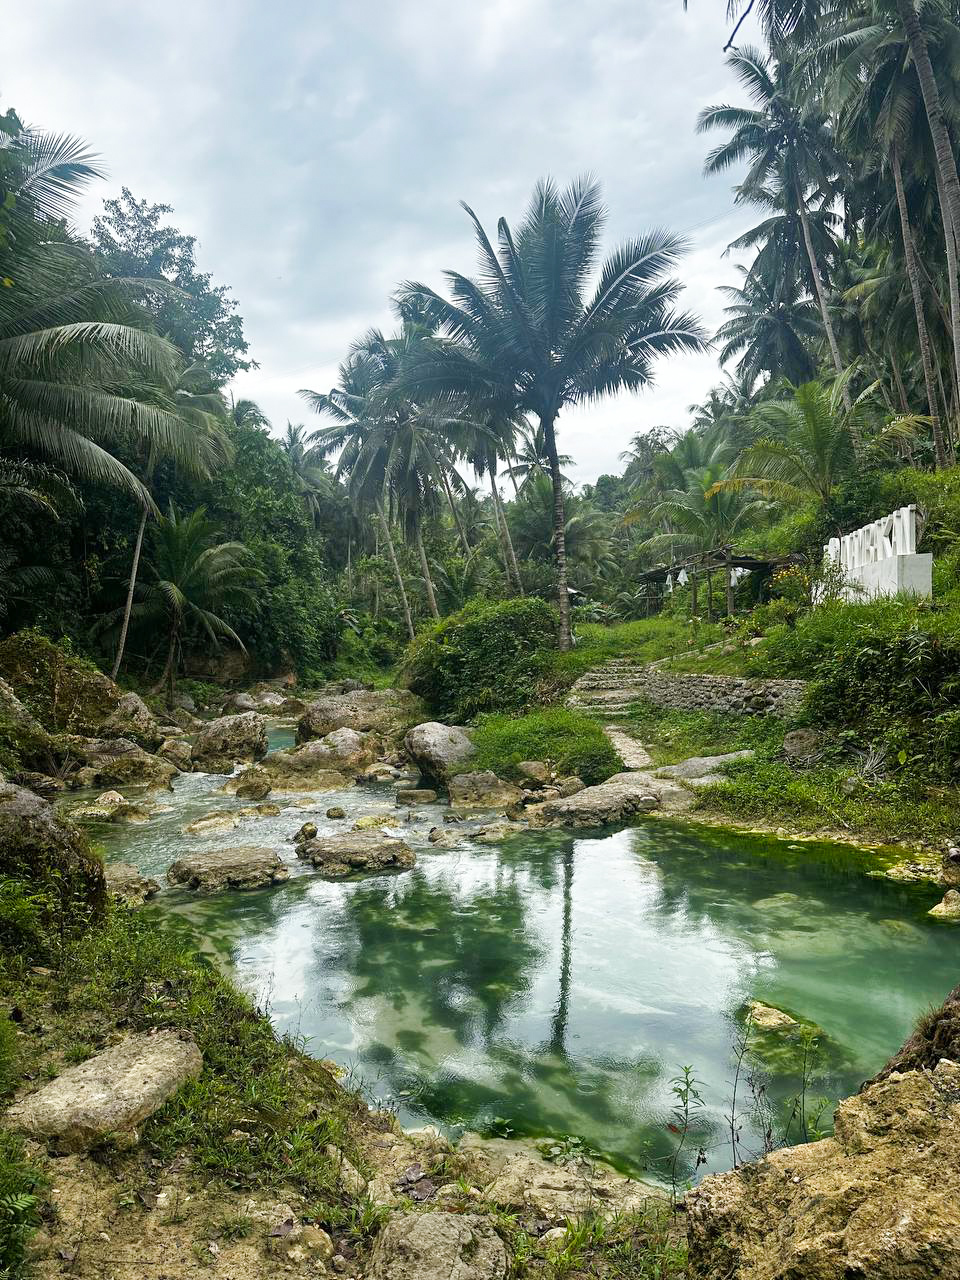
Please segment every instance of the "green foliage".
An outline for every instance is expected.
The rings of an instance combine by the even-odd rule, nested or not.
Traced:
[[[26,707],[44,727],[53,732],[92,732],[117,707],[118,692],[87,659],[77,654],[68,639],[62,638],[55,643],[35,629],[25,629],[0,641],[0,676],[8,681]]]
[[[32,1232],[39,1223],[39,1196],[46,1184],[43,1175],[29,1163],[22,1142],[6,1130],[0,1129],[0,1280],[19,1280],[26,1275],[25,1266],[26,1245]]]
[[[536,701],[538,680],[545,674],[556,647],[557,620],[553,609],[540,599],[528,598],[495,603],[479,600],[422,632],[408,648],[403,667],[410,688],[423,697],[439,716],[467,721],[486,711],[519,712]]]
[[[645,745],[657,765],[672,764],[690,757],[719,754],[746,749],[768,748],[775,752],[782,744],[785,728],[783,722],[764,716],[740,716],[729,714],[665,709],[641,700],[631,706],[627,719],[631,729]]]
[[[503,776],[516,776],[516,765],[522,761],[539,760],[552,762],[561,775],[576,775],[589,785],[603,781],[623,768],[619,758],[597,722],[578,712],[556,707],[521,716],[489,715],[481,717],[473,735],[476,752],[464,765],[464,769],[490,769]]]

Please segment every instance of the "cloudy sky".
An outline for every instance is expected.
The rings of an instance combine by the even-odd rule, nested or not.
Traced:
[[[601,178],[609,210],[607,246],[659,224],[688,234],[692,248],[682,267],[687,304],[715,328],[721,305],[715,288],[735,275],[722,250],[750,216],[733,208],[729,179],[703,180],[700,167],[709,142],[693,132],[697,112],[711,102],[741,98],[720,53],[726,32],[720,0],[693,0],[687,15],[677,0],[185,0],[34,0],[5,16],[2,106],[12,105],[29,124],[81,134],[103,157],[110,175],[85,198],[77,216],[81,228],[124,183],[139,197],[175,206],[174,224],[199,238],[199,264],[234,290],[259,369],[237,380],[235,393],[257,399],[277,426],[304,418],[298,388],[329,389],[348,343],[372,324],[390,325],[387,297],[398,280],[413,277],[440,287],[442,268],[473,269],[471,232],[457,201],[465,199],[492,229],[498,216],[519,219],[535,179],[549,173],[562,182],[587,171]],[[655,388],[568,414],[560,421],[563,448],[576,458],[575,477],[582,481],[613,469],[631,434],[658,424],[684,425],[686,407],[718,380],[714,357],[683,357],[660,363]]]

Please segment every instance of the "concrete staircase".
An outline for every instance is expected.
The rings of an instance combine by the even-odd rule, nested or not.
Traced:
[[[567,707],[583,710],[598,716],[616,716],[622,713],[641,696],[641,691],[648,665],[627,659],[612,659],[603,665],[583,674],[573,685],[566,701]]]

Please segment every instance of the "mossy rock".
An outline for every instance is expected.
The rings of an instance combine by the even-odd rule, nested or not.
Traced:
[[[8,784],[0,784],[0,875],[4,890],[0,907],[0,940],[29,956],[42,950],[45,932],[73,931],[103,913],[107,899],[104,866],[78,829],[56,817],[52,806],[28,789]]]
[[[803,1073],[805,1057],[809,1068],[812,1063],[821,1063],[830,1053],[833,1044],[817,1024],[794,1012],[756,1001],[749,1001],[737,1011],[737,1020],[744,1029],[749,1027],[746,1054],[772,1075],[785,1076]]]

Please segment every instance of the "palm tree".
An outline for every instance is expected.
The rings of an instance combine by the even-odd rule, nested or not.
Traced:
[[[521,443],[515,458],[508,465],[508,470],[515,487],[515,493],[519,493],[516,477],[525,480],[536,474],[550,475],[550,466],[542,433],[539,429],[534,431],[521,428],[519,433]],[[562,454],[557,456],[561,467],[573,465],[574,460],[570,455]],[[569,483],[568,477],[563,476],[564,483]]]
[[[722,105],[705,108],[698,118],[698,132],[721,128],[733,130],[731,138],[708,154],[703,171],[714,175],[747,158],[751,164],[747,176],[738,188],[737,200],[759,199],[769,203],[771,188],[785,211],[798,220],[824,328],[838,379],[844,369],[830,313],[821,265],[815,248],[808,204],[812,191],[829,200],[840,163],[826,117],[813,100],[801,69],[787,57],[781,45],[777,61],[752,47],[733,51],[726,60],[757,105],[755,109]],[[849,409],[851,396],[843,383],[844,402]]]
[[[820,329],[815,305],[804,297],[796,277],[780,276],[772,280],[739,267],[743,277],[742,286],[721,286],[720,290],[729,301],[723,312],[728,318],[716,332],[715,341],[721,344],[720,361],[724,363],[736,356],[740,356],[736,368],[740,378],[755,380],[765,373],[773,377],[782,375],[792,382],[809,380],[815,374],[815,365],[807,344],[819,337]]]
[[[583,178],[561,192],[550,179],[539,182],[527,212],[516,232],[501,218],[495,250],[474,211],[464,206],[476,232],[482,274],[478,280],[448,271],[452,300],[419,283],[405,283],[398,292],[399,304],[420,307],[441,338],[426,346],[410,371],[411,381],[430,397],[466,401],[477,410],[513,420],[528,413],[535,416],[545,444],[552,479],[554,542],[561,649],[572,645],[566,568],[564,490],[556,438],[557,421],[564,407],[625,389],[636,390],[649,383],[657,355],[705,348],[698,321],[674,309],[681,285],[667,275],[683,251],[681,239],[661,230],[623,245],[603,263],[596,288],[588,295],[588,281],[597,264],[604,212],[598,183]]]
[[[532,475],[522,488],[520,498],[510,506],[509,516],[515,544],[524,558],[548,561],[553,557],[554,547],[553,504],[552,484],[549,476],[541,472]],[[564,534],[568,563],[579,570],[595,570],[612,564],[609,519],[582,497],[566,493]]]
[[[288,460],[305,507],[316,525],[322,508],[322,498],[330,496],[333,486],[326,460],[321,451],[308,445],[306,428],[301,424],[294,425],[288,421],[285,434],[280,440],[280,444]]]
[[[708,495],[752,490],[771,499],[793,503],[813,501],[825,508],[838,481],[852,471],[855,459],[855,438],[862,435],[869,416],[869,397],[874,388],[869,386],[855,401],[851,410],[842,409],[839,384],[829,391],[819,382],[810,382],[790,389],[789,398],[760,404],[753,414],[759,438],[739,457],[727,476],[717,480]],[[904,417],[893,420],[878,435],[878,441],[893,440],[913,432],[917,420]],[[859,420],[855,428],[850,425],[853,416]]]
[[[152,547],[146,559],[146,582],[138,585],[139,603],[134,606],[134,616],[145,621],[155,620],[165,626],[168,639],[166,660],[158,688],[165,688],[168,709],[173,707],[177,672],[185,633],[188,628],[204,633],[217,648],[224,637],[246,652],[238,634],[217,611],[234,605],[256,609],[263,575],[255,566],[251,552],[239,541],[224,542],[203,508],[181,515],[171,501],[167,514],[152,527]]]

